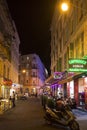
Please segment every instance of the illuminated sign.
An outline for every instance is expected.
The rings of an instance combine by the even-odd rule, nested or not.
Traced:
[[[87,59],[87,55],[86,55],[82,58]]]
[[[62,77],[62,73],[60,72],[54,72],[54,79],[61,79]]]
[[[69,68],[69,71],[72,72],[87,72],[87,69],[83,69],[73,68]]]
[[[83,65],[87,64],[87,61],[83,59],[70,59],[69,62],[69,64],[83,64]]]
[[[67,71],[74,72],[87,72],[87,61],[84,59],[70,59],[69,62],[69,70]]]
[[[62,72],[54,72],[54,79],[62,79],[60,78],[64,79],[68,76],[68,72],[66,71]]]

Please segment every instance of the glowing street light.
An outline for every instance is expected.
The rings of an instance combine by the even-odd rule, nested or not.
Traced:
[[[65,11],[63,12],[68,11],[69,7],[67,2],[66,4],[65,2],[61,4],[61,7],[62,11]]]
[[[65,2],[61,2],[60,5],[60,7],[63,12],[67,12],[69,10],[70,6],[73,7],[77,8],[81,10],[86,13],[87,13],[87,10],[78,6],[77,6],[74,4],[70,2],[66,1]]]
[[[26,71],[27,70],[22,70],[22,73],[25,73]]]

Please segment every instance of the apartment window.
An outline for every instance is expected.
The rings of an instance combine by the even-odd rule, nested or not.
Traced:
[[[70,25],[71,29],[71,35],[73,32],[73,20],[71,20],[71,27]]]
[[[6,74],[6,66],[4,65],[3,75],[5,78]]]
[[[78,10],[79,14],[78,12],[79,17],[78,15],[79,21],[83,18],[83,12],[82,7],[83,9],[83,4],[81,3],[80,2],[78,7],[80,7]]]
[[[32,76],[35,77],[36,76],[36,72],[33,72]]]
[[[36,57],[34,55],[33,60],[36,60]]]
[[[60,57],[59,59],[58,66],[58,70],[61,71],[62,71],[62,61]]]
[[[60,53],[62,50],[62,40],[60,38]]]
[[[28,83],[28,80],[25,82]]]
[[[33,63],[32,66],[33,69],[37,69],[37,65]]]
[[[29,68],[29,64],[27,64],[26,67]]]
[[[79,39],[78,37],[75,41],[75,54],[76,54],[75,58],[79,58]]]
[[[84,32],[82,32],[81,35],[81,44],[82,52],[82,56],[84,56]]]
[[[26,76],[30,75],[29,74],[29,72],[26,72]]]
[[[67,53],[65,53],[64,58],[64,69],[68,68],[67,67]]]
[[[9,80],[9,69],[8,67],[7,73],[7,77]]]
[[[27,55],[27,60],[29,60],[29,57]]]
[[[21,58],[22,62],[24,59],[22,56]]]
[[[72,42],[70,45],[69,56],[69,58],[73,58],[74,56],[74,44]]]
[[[33,80],[33,85],[36,85],[36,82],[37,81]]]

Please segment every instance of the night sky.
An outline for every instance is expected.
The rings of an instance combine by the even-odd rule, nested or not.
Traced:
[[[8,5],[12,18],[15,22],[17,30],[19,35],[20,41],[20,52],[23,56],[23,54],[27,54],[36,53],[38,55],[50,74],[50,45],[51,39],[50,34],[51,36],[50,30],[51,22],[55,7],[56,3],[57,0],[7,0]]]

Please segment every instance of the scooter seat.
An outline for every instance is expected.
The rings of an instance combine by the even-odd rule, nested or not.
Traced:
[[[62,112],[55,109],[53,109],[53,112],[57,113],[61,113]]]

